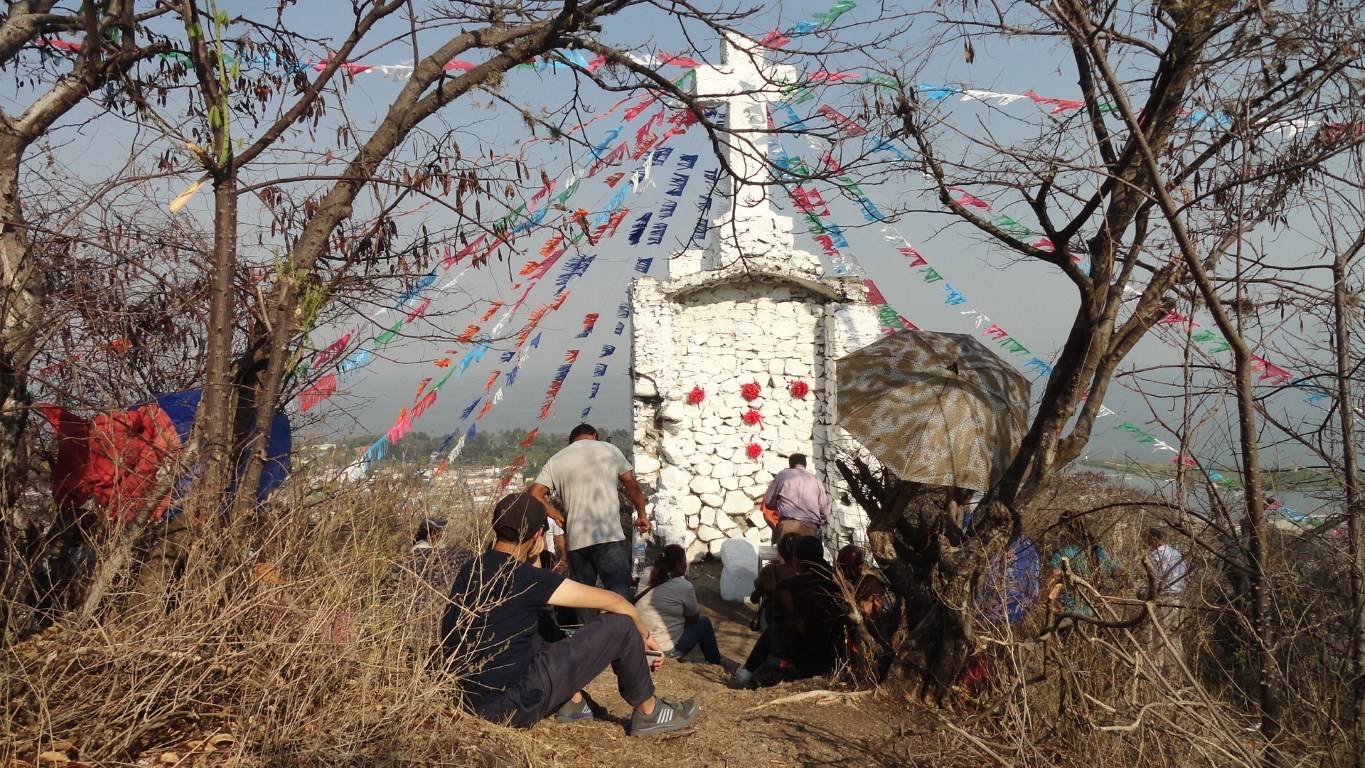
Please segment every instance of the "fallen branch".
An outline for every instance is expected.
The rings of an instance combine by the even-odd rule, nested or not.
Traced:
[[[848,692],[831,691],[822,689],[800,693],[776,699],[745,710],[742,714],[749,714],[765,708],[779,705],[813,700],[818,704],[831,704],[836,703],[851,704],[852,700],[873,693],[869,690]]]

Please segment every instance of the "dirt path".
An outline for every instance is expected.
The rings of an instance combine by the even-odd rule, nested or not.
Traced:
[[[588,689],[595,700],[610,711],[609,719],[572,725],[546,721],[525,734],[529,747],[542,758],[538,765],[679,766],[847,765],[898,766],[908,763],[899,736],[910,720],[909,708],[889,693],[864,693],[849,697],[814,695],[792,702],[766,706],[772,701],[831,688],[828,679],[813,679],[756,691],[726,689],[727,676],[720,667],[703,663],[697,650],[687,660],[667,663],[655,677],[660,694],[682,698],[697,696],[703,709],[696,729],[688,734],[662,739],[638,739],[627,736],[625,726],[629,709],[616,692],[610,672],[597,679]],[[700,601],[716,625],[721,652],[730,659],[743,661],[757,635],[748,628],[753,612],[750,606],[720,601],[718,591],[719,564],[695,566],[689,576],[697,586]]]

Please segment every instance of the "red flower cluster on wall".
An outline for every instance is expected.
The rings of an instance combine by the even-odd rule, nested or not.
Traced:
[[[742,415],[742,422],[747,425],[752,426],[760,423],[761,419],[761,414],[756,410],[751,408]]]
[[[686,396],[686,400],[689,405],[699,405],[705,399],[705,393],[703,389],[698,386],[695,386]]]
[[[799,399],[803,399],[810,393],[810,387],[805,381],[798,380],[791,383],[789,387],[790,394]]]
[[[746,383],[741,386],[741,395],[745,401],[752,401],[758,398],[761,393],[761,389],[757,383]]]
[[[762,453],[762,447],[756,443],[750,443],[746,448],[746,454],[748,458],[756,460]]]

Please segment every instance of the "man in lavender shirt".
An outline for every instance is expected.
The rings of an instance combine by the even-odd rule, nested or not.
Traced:
[[[778,522],[774,530],[773,540],[775,544],[785,533],[796,533],[800,535],[818,535],[818,530],[828,519],[830,512],[830,502],[822,482],[812,473],[806,470],[806,458],[804,454],[794,453],[789,456],[789,468],[781,471],[775,477],[764,494],[763,505],[777,512]]]

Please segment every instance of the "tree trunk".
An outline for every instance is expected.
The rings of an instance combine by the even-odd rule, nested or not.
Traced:
[[[1352,367],[1349,319],[1354,297],[1350,295],[1347,285],[1348,254],[1341,254],[1333,264],[1334,289],[1333,299],[1337,397],[1342,446],[1342,460],[1349,541],[1350,623],[1350,686],[1351,703],[1349,731],[1355,768],[1365,768],[1365,522],[1360,495],[1360,480],[1355,448],[1354,421],[1355,414],[1351,374]]]
[[[201,399],[195,423],[196,442],[200,449],[203,471],[196,485],[191,505],[187,512],[202,524],[223,509],[235,469],[233,360],[232,351],[236,320],[234,289],[237,259],[237,175],[229,158],[228,170],[214,178],[214,250],[211,266],[205,372]]]
[[[29,141],[12,134],[0,134],[0,283],[3,325],[0,329],[0,483],[0,507],[10,508],[21,489],[28,467],[23,445],[31,402],[26,384],[29,367],[37,351],[39,331],[43,326],[38,306],[44,293],[44,278],[31,259],[29,234],[24,216],[18,180],[21,162]]]
[[[31,259],[29,233],[24,216],[18,180],[20,167],[28,142],[10,131],[0,133],[0,292],[0,315],[3,319],[0,329],[0,599],[9,604],[23,603],[18,599],[30,580],[29,564],[21,542],[12,539],[14,505],[23,489],[29,466],[26,444],[28,418],[31,402],[26,382],[30,365],[38,349],[39,330],[43,325],[38,309],[44,290],[44,278]],[[0,637],[7,635],[9,611],[0,612]]]

